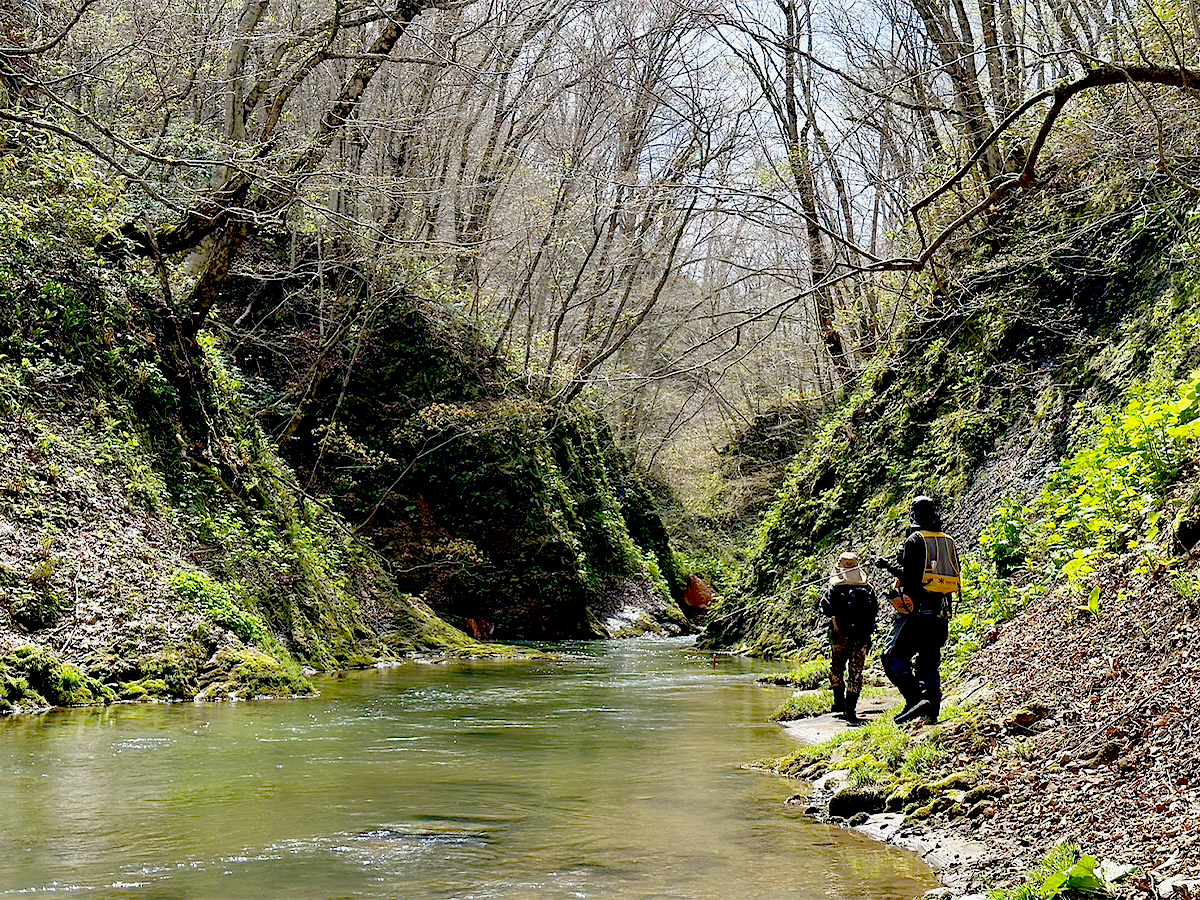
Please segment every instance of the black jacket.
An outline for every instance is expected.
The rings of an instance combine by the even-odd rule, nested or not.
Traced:
[[[941,608],[942,600],[941,595],[930,593],[923,588],[925,572],[926,550],[924,538],[920,534],[920,530],[941,531],[941,522],[931,523],[923,529],[915,524],[909,526],[909,533],[897,554],[895,563],[880,557],[879,564],[899,579],[902,592],[914,600],[915,611],[936,611]]]

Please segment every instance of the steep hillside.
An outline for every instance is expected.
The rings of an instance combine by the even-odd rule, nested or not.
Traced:
[[[1200,620],[1200,208],[1194,198],[1153,183],[1125,186],[1116,199],[1075,204],[1051,193],[1010,223],[906,329],[857,390],[821,427],[814,452],[796,461],[783,492],[758,531],[741,587],[715,614],[708,641],[758,652],[820,653],[823,641],[812,610],[815,587],[833,554],[847,547],[891,552],[912,495],[929,492],[942,500],[965,553],[965,581],[945,655],[951,701],[937,726],[898,728],[890,712],[822,747],[805,748],[774,764],[780,771],[814,777],[833,772],[840,787],[823,812],[902,844],[923,848],[950,868],[945,879],[961,891],[1002,889],[1001,900],[1055,896],[1050,880],[1093,871],[1087,855],[1114,861],[1101,871],[1120,884],[1089,883],[1122,896],[1185,896],[1200,883],[1200,798],[1194,735],[1200,670],[1193,647]],[[1126,212],[1129,196],[1167,198]]]
[[[283,452],[305,481],[376,544],[401,587],[424,597],[439,615],[479,637],[556,639],[685,629],[689,626],[677,603],[684,584],[650,495],[618,448],[602,416],[581,403],[560,409],[543,402],[510,373],[483,336],[443,306],[353,268],[328,265],[335,248],[324,248],[325,269],[318,278],[316,260],[290,259],[263,244],[253,274],[234,293],[240,321],[228,324],[229,344],[255,396],[260,419],[272,433],[284,435]]]
[[[1189,196],[1129,212],[1124,208],[1130,193],[1149,193],[1146,185],[1130,185],[1101,202],[1047,190],[1034,207],[1018,206],[990,230],[990,244],[957,264],[958,277],[941,285],[891,343],[892,351],[874,359],[853,394],[816,427],[811,448],[795,461],[784,488],[761,522],[747,552],[749,561],[733,594],[715,613],[705,639],[712,645],[768,654],[794,650],[811,642],[815,594],[830,558],[850,545],[861,551],[891,553],[899,542],[912,495],[930,493],[942,502],[948,526],[970,547],[1004,500],[1019,506],[1038,494],[1065,455],[1094,433],[1105,412],[1119,407],[1130,390],[1164,393],[1200,363],[1194,339],[1196,214]]]
[[[477,378],[473,395],[447,372],[479,348],[410,305],[396,304],[372,335],[385,335],[386,346],[356,335],[366,350],[349,394],[344,376],[329,392],[310,391],[284,458],[255,415],[274,425],[261,377],[249,384],[230,357],[226,340],[202,333],[198,357],[179,369],[161,293],[171,287],[166,274],[89,250],[109,226],[104,211],[122,205],[120,193],[95,181],[85,161],[47,152],[16,161],[7,157],[0,217],[0,708],[102,702],[113,699],[294,695],[312,690],[304,670],[354,666],[416,653],[491,653],[434,613],[420,592],[475,635],[588,636],[635,628],[687,627],[662,575],[677,579],[660,522],[599,419],[581,412],[558,416],[528,400],[509,400]],[[315,437],[327,401],[348,411],[334,442]],[[372,471],[346,475],[346,462]],[[384,556],[361,537],[375,536]],[[340,376],[353,369],[334,358]]]
[[[180,387],[162,368],[156,280],[103,263],[86,250],[104,190],[77,161],[51,157],[7,180],[0,254],[0,582],[3,706],[88,702],[120,696],[178,698],[291,694],[312,690],[301,669],[357,665],[416,651],[467,651],[474,642],[435,617],[425,605],[401,592],[335,513],[308,498],[242,405],[240,384],[210,342],[195,397],[202,421],[182,417]]]

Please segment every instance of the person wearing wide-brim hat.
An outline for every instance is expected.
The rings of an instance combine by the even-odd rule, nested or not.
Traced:
[[[831,649],[830,682],[834,697],[833,712],[851,722],[857,722],[857,705],[861,694],[866,657],[870,647],[878,613],[878,601],[876,593],[865,577],[856,553],[844,553],[831,570],[827,585],[822,592],[818,604],[819,611],[830,618],[829,634]]]

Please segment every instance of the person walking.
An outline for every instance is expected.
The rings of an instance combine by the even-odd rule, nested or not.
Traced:
[[[878,600],[876,592],[866,579],[856,553],[845,553],[832,569],[828,582],[817,603],[821,614],[830,618],[829,635],[831,650],[830,682],[834,697],[833,712],[851,723],[858,722],[857,707],[861,694],[866,656],[871,645],[878,612]]]
[[[940,669],[941,651],[947,640],[953,597],[961,589],[960,568],[955,541],[944,533],[935,501],[929,496],[919,496],[911,504],[911,523],[894,563],[884,558],[877,559],[876,564],[897,576],[896,588],[887,596],[897,610],[889,639],[881,660],[886,675],[904,697],[905,705],[894,721],[901,723],[921,719],[935,723],[940,714],[942,698]]]

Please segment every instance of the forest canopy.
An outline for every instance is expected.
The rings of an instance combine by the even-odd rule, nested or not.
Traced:
[[[292,243],[291,263],[317,277],[349,265],[367,274],[367,296],[328,298],[322,338],[335,343],[397,296],[418,297],[451,310],[479,331],[521,387],[556,405],[592,391],[608,407],[619,437],[641,464],[694,492],[713,451],[766,409],[827,402],[841,394],[898,324],[939,297],[940,271],[1002,218],[1006,204],[1029,202],[1047,164],[1086,191],[1121,171],[1161,170],[1189,191],[1200,185],[1195,132],[1200,36],[1197,1],[918,0],[638,2],[634,0],[401,0],[171,0],[149,6],[129,0],[0,0],[0,158],[15,165],[49,149],[86,162],[111,187],[95,239],[100,253],[141,262],[158,275],[177,345],[188,356],[201,330],[250,329],[229,280],[251,264],[248,243],[265,234]]]

